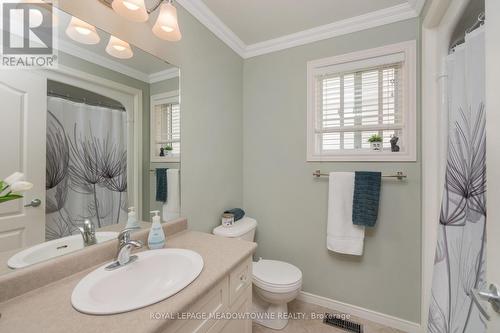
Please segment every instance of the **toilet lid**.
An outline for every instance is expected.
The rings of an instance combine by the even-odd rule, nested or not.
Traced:
[[[262,259],[253,263],[253,277],[256,282],[261,282],[266,285],[283,286],[292,286],[301,283],[302,277],[302,272],[295,266],[285,262],[272,260],[266,260]]]

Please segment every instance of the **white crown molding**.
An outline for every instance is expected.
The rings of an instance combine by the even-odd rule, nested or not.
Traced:
[[[182,6],[239,55],[245,59],[269,53],[326,39],[396,22],[416,17],[418,17],[425,0],[408,0],[409,2],[339,21],[291,34],[258,43],[247,45],[227,26],[200,0],[176,0]]]
[[[301,291],[297,299],[304,302],[313,304],[330,309],[339,313],[351,315],[383,325],[410,333],[419,333],[423,332],[420,324],[403,319],[378,312],[372,310],[349,304],[324,297]]]
[[[185,9],[220,39],[238,54],[243,58],[246,46],[244,42],[227,26],[204,4],[202,0],[176,0],[177,3],[181,5]]]
[[[98,54],[66,41],[59,39],[58,49],[63,52],[73,56],[90,62],[120,73],[138,80],[148,83],[153,83],[173,78],[179,76],[179,72],[178,68],[172,68],[151,74],[148,74]]]
[[[150,83],[154,83],[179,77],[179,69],[174,67],[175,68],[172,68],[157,72],[149,75],[148,82]]]
[[[407,3],[372,12],[336,22],[291,34],[274,39],[250,45],[248,45],[245,51],[245,58],[248,58],[310,43],[363,30],[380,26],[412,18],[417,16],[415,10]]]

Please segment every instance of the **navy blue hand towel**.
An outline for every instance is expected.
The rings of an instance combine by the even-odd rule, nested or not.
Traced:
[[[230,213],[234,215],[234,220],[237,221],[241,219],[245,216],[245,211],[239,208],[235,208],[233,209],[227,210],[223,213]]]
[[[381,172],[355,172],[355,183],[353,199],[353,205],[352,216],[353,224],[363,226],[371,227],[375,226],[377,220],[378,214],[380,192],[381,180]]]
[[[161,202],[166,202],[167,200],[167,168],[157,168],[156,171],[156,201]]]

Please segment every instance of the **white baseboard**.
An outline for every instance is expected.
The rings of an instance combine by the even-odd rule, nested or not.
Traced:
[[[301,301],[317,305],[342,313],[348,314],[377,323],[409,333],[420,333],[422,332],[420,324],[367,309],[341,302],[324,297],[301,291],[297,299]]]

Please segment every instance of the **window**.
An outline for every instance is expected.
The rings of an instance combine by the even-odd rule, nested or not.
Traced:
[[[180,162],[180,108],[178,91],[159,95],[153,95],[151,98],[151,108],[152,112],[151,117],[151,162]]]
[[[308,141],[307,147],[308,161],[412,161],[416,160],[416,61],[415,42],[411,41],[382,47],[309,62],[308,67]],[[381,149],[374,149],[368,139],[375,134],[382,138]],[[390,140],[396,136],[398,148],[392,149]]]

